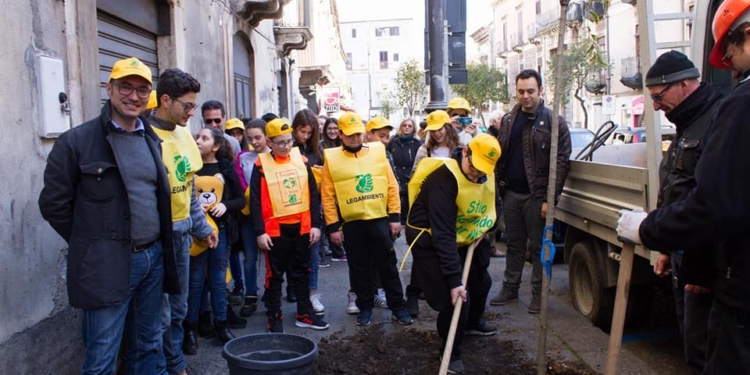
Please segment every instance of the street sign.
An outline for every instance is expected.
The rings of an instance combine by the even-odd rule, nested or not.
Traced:
[[[322,87],[323,101],[323,106],[326,112],[336,112],[340,111],[340,94],[339,87]]]
[[[612,95],[604,95],[602,101],[602,114],[605,115],[614,115],[615,113],[615,108],[616,96]]]

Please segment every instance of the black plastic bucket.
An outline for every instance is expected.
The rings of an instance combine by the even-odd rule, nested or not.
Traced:
[[[315,361],[318,355],[318,348],[315,342],[305,337],[291,334],[275,333],[264,333],[238,337],[225,344],[222,355],[227,361],[230,375],[266,374],[271,375],[303,375],[312,374]]]

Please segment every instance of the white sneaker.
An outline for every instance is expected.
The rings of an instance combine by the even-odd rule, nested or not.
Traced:
[[[346,310],[347,314],[354,315],[359,314],[360,310],[359,309],[356,305],[356,294],[351,292],[349,293],[348,294],[348,305]]]
[[[378,307],[379,308],[387,309],[388,308],[384,290],[381,288],[379,288],[377,293],[374,298],[374,306]]]
[[[315,315],[323,315],[324,313],[324,305],[322,304],[320,300],[321,298],[321,294],[315,294],[310,296],[310,299]]]

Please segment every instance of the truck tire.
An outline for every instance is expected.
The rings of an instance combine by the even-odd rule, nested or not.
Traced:
[[[577,311],[588,318],[594,325],[608,333],[611,323],[616,289],[605,287],[604,273],[602,272],[604,265],[599,262],[594,246],[588,241],[580,241],[573,246],[569,260],[569,287],[573,304]]]

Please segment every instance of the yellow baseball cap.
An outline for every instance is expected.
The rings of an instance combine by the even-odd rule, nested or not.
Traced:
[[[366,126],[366,130],[368,133],[372,131],[388,127],[392,130],[394,126],[390,125],[390,124],[388,120],[381,116],[378,116],[373,118],[368,122]]]
[[[440,110],[435,110],[428,115],[426,119],[427,126],[425,130],[432,131],[440,130],[446,123],[450,123],[450,117],[446,111]]]
[[[228,131],[234,129],[239,129],[244,131],[244,124],[240,119],[236,118],[232,118],[228,120],[227,121],[225,127],[225,131]]]
[[[292,128],[287,119],[281,118],[276,118],[267,123],[265,130],[267,138],[274,138],[282,135],[287,134],[292,132]]]
[[[138,76],[144,78],[150,83],[152,83],[152,73],[150,69],[138,59],[134,57],[117,61],[113,66],[108,81],[118,79],[129,76]]]
[[[339,130],[348,136],[358,133],[365,133],[365,127],[360,116],[354,112],[346,112],[338,118],[338,122]]]
[[[494,171],[496,162],[498,161],[501,155],[501,149],[498,140],[494,137],[485,133],[480,133],[471,140],[468,145],[472,155],[471,162],[476,169],[486,174],[490,174]]]
[[[147,106],[147,109],[153,109],[157,107],[158,105],[157,99],[156,96],[156,90],[152,90],[150,94],[149,99]]]
[[[453,109],[463,109],[470,113],[471,112],[471,108],[468,101],[466,99],[459,97],[458,97],[451,99],[448,103],[447,108],[449,112]]]

